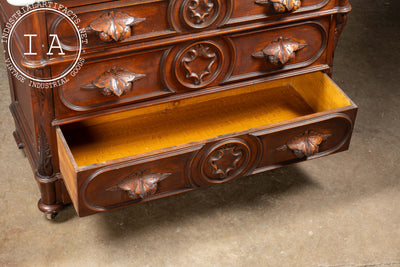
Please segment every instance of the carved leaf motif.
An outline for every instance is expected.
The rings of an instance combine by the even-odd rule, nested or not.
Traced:
[[[211,69],[213,65],[216,62],[217,54],[211,51],[210,47],[202,44],[198,44],[187,52],[188,55],[182,58],[182,62],[187,72],[186,78],[192,79],[195,85],[200,85],[203,83],[203,79],[211,73]],[[205,69],[201,73],[197,73],[192,69],[191,64],[196,64],[195,61],[199,58],[210,59]]]
[[[139,199],[137,198],[143,199],[155,194],[158,188],[158,183],[166,178],[172,174],[170,173],[160,173],[144,172],[139,173],[135,173],[125,178],[121,182],[114,186],[107,189],[107,191],[126,191],[131,199]]]
[[[306,131],[306,132],[294,138],[285,145],[277,148],[278,151],[285,151],[290,150],[294,153],[297,158],[309,157],[318,153],[319,149],[319,145],[331,135],[326,135],[313,131]]]
[[[191,0],[190,4],[188,7],[190,14],[190,16],[194,18],[196,24],[200,24],[205,22],[207,16],[209,16],[214,7],[214,3],[212,1],[208,0]]]
[[[131,36],[131,27],[145,20],[146,19],[140,18],[136,18],[122,12],[116,12],[112,11],[102,15],[97,19],[90,23],[89,28],[99,33],[100,39],[105,42],[117,41],[121,41],[126,39]]]
[[[47,136],[42,125],[40,125],[39,130],[39,158],[38,169],[38,173],[43,176],[51,176],[53,173],[52,155]]]
[[[295,52],[301,49],[308,45],[305,43],[300,43],[289,38],[279,37],[271,42],[260,51],[254,53],[252,56],[256,58],[265,58],[274,65],[283,64],[283,65],[295,58]]]
[[[210,157],[209,162],[210,165],[214,174],[219,176],[222,179],[228,177],[229,173],[234,170],[238,168],[239,163],[242,158],[243,154],[241,150],[236,150],[236,149],[235,145],[231,147],[224,147],[217,150],[214,155]]]
[[[139,74],[120,68],[115,67],[110,70],[105,72],[93,81],[92,84],[86,85],[81,88],[86,89],[99,89],[102,94],[106,96],[112,96],[114,95],[119,97],[127,93],[131,90],[133,82],[138,80],[146,76],[145,74]]]
[[[262,5],[272,5],[273,8],[276,13],[292,12],[295,11],[300,8],[301,4],[301,0],[256,0],[256,3]]]

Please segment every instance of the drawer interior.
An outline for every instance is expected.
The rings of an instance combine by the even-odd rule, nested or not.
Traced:
[[[85,166],[172,147],[194,142],[198,142],[224,135],[241,132],[251,129],[263,127],[313,114],[332,110],[352,105],[351,101],[343,93],[325,74],[318,72],[257,84],[178,101],[151,106],[90,119],[60,127],[78,167]]]

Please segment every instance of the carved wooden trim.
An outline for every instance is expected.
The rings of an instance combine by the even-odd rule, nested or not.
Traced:
[[[177,55],[174,61],[175,76],[181,85],[190,88],[200,88],[208,85],[216,79],[221,71],[224,61],[224,56],[220,48],[216,43],[205,41],[193,44],[182,49]]]
[[[215,62],[216,62],[217,54],[211,51],[210,47],[202,44],[199,44],[188,51],[187,55],[182,58],[181,63],[184,67],[187,72],[186,74],[186,78],[192,79],[195,85],[199,85],[203,83],[203,79],[208,75],[212,75],[212,71],[211,69]],[[197,73],[192,67],[197,63],[195,62],[198,58],[202,58],[208,60],[208,64],[203,71]]]
[[[39,156],[38,169],[37,171],[39,175],[43,176],[48,177],[52,176],[54,171],[53,166],[52,159],[52,155],[47,136],[42,125],[40,125],[39,130],[38,144],[39,146]]]
[[[116,185],[105,190],[110,191],[126,191],[130,199],[144,199],[156,193],[158,187],[158,183],[171,175],[171,173],[155,173],[147,171],[143,171],[145,172],[140,172],[129,175]]]
[[[277,148],[277,150],[283,152],[289,150],[291,150],[294,154],[299,159],[312,156],[318,153],[320,144],[324,141],[330,136],[329,134],[325,135],[314,131],[307,131],[302,134],[297,136],[284,145]]]
[[[255,3],[262,5],[272,6],[274,10],[275,13],[280,13],[291,12],[295,11],[300,8],[301,4],[301,0],[256,0]]]
[[[147,19],[143,18],[136,18],[129,15],[123,12],[118,12],[110,11],[112,12],[102,14],[100,17],[90,23],[88,29],[98,32],[101,40],[105,42],[109,42],[116,41],[114,42],[122,41],[130,37],[132,33],[131,27],[140,23]]]
[[[185,0],[182,5],[181,12],[181,19],[189,26],[193,28],[203,28],[207,27],[213,23],[214,23],[217,18],[219,14],[220,4],[218,0]]]
[[[227,178],[230,174],[230,172],[234,172],[236,170],[240,167],[239,163],[244,155],[239,146],[235,144],[231,146],[227,145],[216,150],[208,159],[208,163],[211,168],[212,174],[222,179]]]
[[[81,87],[81,89],[85,89],[87,90],[94,89],[98,89],[103,95],[108,96],[117,96],[119,97],[127,93],[131,90],[133,82],[145,77],[145,74],[139,74],[120,68],[113,67],[111,70],[105,72],[98,77],[90,84]]]
[[[334,39],[333,46],[333,50],[335,50],[339,39],[342,33],[347,22],[348,15],[346,14],[337,14],[336,17],[336,23]]]
[[[283,37],[281,36],[270,43],[261,50],[256,52],[252,54],[253,57],[258,58],[265,58],[271,63],[275,65],[279,65],[280,64],[284,65],[291,60],[295,58],[295,52],[300,50],[306,46],[307,46],[307,43],[301,43],[293,40],[289,38]]]
[[[221,140],[215,143],[204,146],[201,150],[199,150],[188,164],[186,176],[189,177],[189,181],[192,186],[195,187],[221,183],[231,180],[246,174],[256,166],[261,158],[262,144],[259,138],[255,138],[250,136],[242,136],[242,138],[230,138]]]

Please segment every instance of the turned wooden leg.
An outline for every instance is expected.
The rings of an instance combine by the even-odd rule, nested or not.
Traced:
[[[59,181],[57,176],[46,177],[36,173],[35,177],[39,185],[40,190],[41,194],[41,198],[38,203],[38,209],[45,213],[46,217],[51,220],[55,218],[57,215],[65,206],[63,202],[59,202],[56,195],[56,183]]]

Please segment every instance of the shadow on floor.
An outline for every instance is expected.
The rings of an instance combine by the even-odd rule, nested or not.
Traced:
[[[232,181],[227,183],[212,186],[174,196],[152,201],[134,206],[100,214],[93,216],[100,216],[103,224],[103,231],[107,233],[108,238],[115,240],[129,236],[148,228],[152,228],[164,223],[170,224],[179,221],[189,220],[193,218],[206,217],[214,216],[217,213],[231,212],[232,209],[251,210],[260,206],[260,202],[265,202],[262,204],[263,210],[272,201],[278,197],[297,193],[308,188],[314,188],[320,186],[304,174],[301,169],[295,166],[286,167]],[[120,225],[124,225],[123,230]]]

